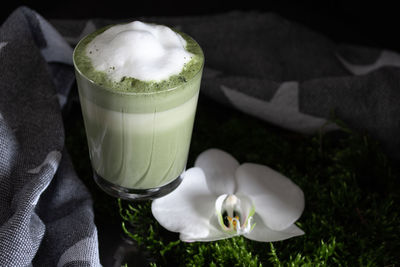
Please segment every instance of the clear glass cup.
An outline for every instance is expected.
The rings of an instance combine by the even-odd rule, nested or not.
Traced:
[[[89,149],[90,158],[96,183],[106,192],[113,196],[128,200],[152,199],[163,196],[176,188],[180,183],[182,178],[181,174],[185,171],[198,97],[204,61],[201,67],[191,79],[183,82],[176,87],[157,92],[145,93],[120,92],[107,87],[88,78],[79,68],[76,63],[76,47],[74,53],[74,64],[81,106]]]

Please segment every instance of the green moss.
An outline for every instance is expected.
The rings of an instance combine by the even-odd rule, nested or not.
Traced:
[[[201,96],[194,129],[188,165],[190,168],[199,153],[211,147],[217,147],[229,152],[241,162],[249,161],[267,165],[281,172],[289,177],[304,190],[307,206],[297,224],[306,234],[300,237],[273,243],[263,243],[251,241],[241,237],[206,243],[180,243],[178,234],[169,232],[161,227],[152,217],[149,202],[138,205],[121,202],[120,208],[115,206],[116,200],[112,205],[99,198],[94,201],[112,206],[114,214],[121,215],[121,222],[128,236],[151,255],[149,262],[153,266],[352,266],[394,266],[400,264],[398,253],[400,249],[400,200],[399,171],[394,163],[385,155],[377,142],[363,133],[356,133],[345,128],[341,131],[306,136],[279,129],[266,123],[233,110],[221,107],[205,97]],[[88,155],[79,153],[72,153],[77,164]],[[84,137],[80,133],[71,139],[77,140]],[[128,226],[134,224],[134,231]]]

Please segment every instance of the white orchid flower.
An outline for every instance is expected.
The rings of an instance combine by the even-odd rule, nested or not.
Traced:
[[[195,162],[195,166],[185,172],[183,181],[173,192],[152,202],[152,212],[157,221],[167,230],[180,233],[180,239],[185,242],[204,241],[213,241],[240,235],[255,241],[269,242],[287,239],[295,236],[304,235],[303,231],[294,224],[301,215],[304,209],[304,195],[301,189],[288,178],[266,166],[250,163],[239,164],[237,160],[224,151],[216,149],[209,149],[200,154]]]

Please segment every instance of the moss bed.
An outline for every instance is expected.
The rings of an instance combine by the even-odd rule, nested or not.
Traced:
[[[209,243],[180,243],[178,234],[169,232],[161,227],[152,216],[149,203],[132,204],[109,197],[99,190],[93,180],[88,155],[85,133],[78,103],[70,105],[69,113],[65,120],[66,143],[78,175],[87,186],[93,197],[97,225],[105,224],[119,230],[139,249],[144,260],[141,265],[156,266],[395,266],[400,264],[400,205],[399,168],[381,151],[380,144],[364,133],[357,133],[342,125],[342,130],[323,134],[317,133],[311,137],[279,129],[255,118],[229,108],[222,107],[201,94],[194,128],[188,166],[191,167],[197,155],[208,148],[215,147],[229,152],[241,162],[253,162],[268,165],[289,177],[302,188],[305,194],[306,206],[303,214],[296,224],[306,232],[304,236],[271,243],[259,243],[240,237]],[[120,264],[131,266],[127,259]],[[103,233],[99,229],[99,236]]]

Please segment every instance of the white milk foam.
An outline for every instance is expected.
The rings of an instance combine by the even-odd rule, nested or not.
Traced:
[[[127,24],[116,25],[108,29],[94,38],[88,45],[86,49],[86,54],[91,60],[93,66],[96,70],[104,72],[108,75],[111,80],[118,82],[124,77],[130,77],[145,81],[160,81],[168,79],[170,76],[179,74],[183,70],[184,64],[191,60],[192,54],[185,49],[186,43],[184,38],[166,26],[143,23],[139,21],[135,21]]]

